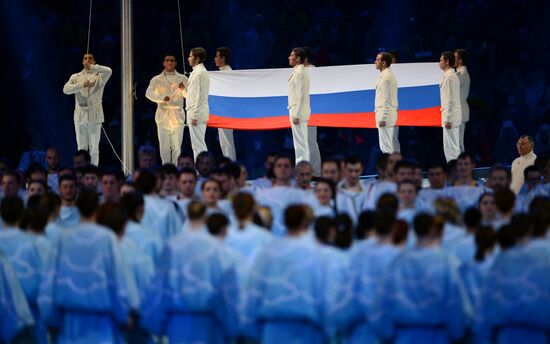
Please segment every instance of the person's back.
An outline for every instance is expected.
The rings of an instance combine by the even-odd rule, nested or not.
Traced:
[[[47,264],[44,280],[40,288],[39,305],[42,318],[47,326],[59,328],[58,341],[70,343],[112,342],[122,341],[118,327],[127,323],[130,309],[124,263],[115,235],[107,228],[91,222],[82,222],[65,233],[56,244]]]
[[[9,342],[21,331],[25,328],[34,324],[34,320],[17,276],[8,259],[4,254],[0,252],[0,299],[2,310],[0,313],[0,342]]]
[[[549,305],[550,295],[550,278],[548,273],[550,269],[550,252],[548,243],[535,243],[534,245],[517,244],[511,248],[505,249],[498,254],[486,278],[486,284],[481,290],[476,310],[476,322],[474,328],[476,339],[483,341],[491,341],[497,343],[548,343],[550,339],[548,331],[550,327],[550,309]],[[500,231],[506,230],[508,226],[504,226]]]
[[[382,338],[390,339],[397,343],[416,343],[420,342],[441,343],[449,343],[462,337],[468,324],[471,310],[462,282],[459,275],[457,259],[441,250],[437,243],[438,239],[441,235],[442,223],[436,225],[435,220],[426,220],[432,216],[424,214],[419,214],[414,221],[418,242],[416,247],[404,251],[395,258],[388,268],[387,273],[377,294],[369,319]]]
[[[275,240],[263,248],[259,254],[252,269],[246,294],[245,309],[245,330],[248,335],[260,338],[262,343],[282,343],[286,342],[311,343],[318,343],[323,341],[324,271],[318,249],[308,236],[304,235],[298,238],[290,237]]]
[[[236,309],[239,297],[235,272],[232,268],[226,268],[223,246],[205,230],[197,229],[190,229],[173,237],[167,244],[157,268],[157,273],[142,303],[141,310],[141,323],[144,328],[157,335],[166,335],[172,343],[186,342],[222,343],[235,334],[238,327]]]
[[[249,261],[253,261],[259,251],[264,246],[273,240],[273,235],[261,227],[249,221],[242,229],[238,226],[232,226],[225,240],[226,245],[230,247],[245,256]]]

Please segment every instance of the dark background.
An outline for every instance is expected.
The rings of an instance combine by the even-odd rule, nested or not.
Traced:
[[[238,0],[234,1],[203,0],[199,1],[181,1],[185,52],[196,46],[205,47],[208,53],[206,67],[212,69],[216,46],[229,46],[233,52],[233,69],[286,67],[290,48],[297,46],[311,46],[315,52],[315,64],[319,66],[372,63],[378,50],[397,50],[400,62],[438,61],[441,51],[464,48],[469,51],[468,67],[472,81],[470,96],[471,119],[466,130],[466,149],[474,155],[478,165],[489,165],[495,162],[508,163],[517,156],[514,144],[520,134],[530,134],[536,138],[536,153],[550,149],[550,85],[547,65],[550,41],[548,18],[550,2],[524,0],[484,1],[470,0],[458,1],[404,0],[386,1]],[[54,146],[60,148],[63,165],[69,165],[76,145],[73,123],[74,96],[63,95],[62,88],[70,75],[82,69],[81,60],[86,48],[89,1],[35,0],[0,0],[2,90],[1,94],[0,157],[9,158],[16,166],[23,151]],[[164,52],[176,52],[179,62],[178,71],[183,72],[176,0],[138,1],[134,3],[134,77],[137,84],[137,99],[135,103],[135,150],[146,142],[158,147],[154,113],[156,105],[145,98],[144,93],[150,79],[162,70],[162,60]],[[93,0],[91,49],[98,63],[112,67],[114,73],[106,88],[104,97],[105,127],[116,149],[120,153],[120,3],[115,0]],[[367,166],[367,173],[374,172],[374,160],[378,153],[377,132],[372,129],[335,129],[319,128],[319,142],[322,156],[360,154]],[[270,150],[293,152],[290,130],[235,132],[238,159],[246,164],[253,177],[262,173],[263,157]],[[405,156],[418,161],[425,166],[435,159],[443,159],[440,128],[401,127],[401,147]],[[106,140],[103,136],[100,145],[100,167],[119,166]],[[209,129],[207,135],[208,148],[219,156],[220,150],[215,129]]]

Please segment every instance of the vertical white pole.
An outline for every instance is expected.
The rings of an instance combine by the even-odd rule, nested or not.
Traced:
[[[121,94],[122,104],[122,150],[123,170],[126,175],[132,172],[134,165],[133,128],[133,54],[132,31],[132,0],[121,0],[121,71],[122,89]]]

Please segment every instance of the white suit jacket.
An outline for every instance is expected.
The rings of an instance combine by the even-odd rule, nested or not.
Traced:
[[[379,121],[386,121],[386,127],[391,127],[395,126],[397,119],[397,115],[398,101],[397,96],[398,88],[397,81],[391,69],[387,68],[380,72],[376,82],[375,103],[375,107],[376,127],[379,127]]]
[[[454,68],[449,68],[444,74],[440,84],[441,109],[442,119],[442,127],[445,127],[445,122],[451,122],[452,127],[456,127],[460,126],[462,116],[460,102],[460,82]]]
[[[291,119],[297,118],[301,121],[305,121],[309,120],[311,114],[309,88],[310,82],[306,69],[302,63],[292,68],[294,69],[289,79],[289,84],[288,105],[289,115]]]

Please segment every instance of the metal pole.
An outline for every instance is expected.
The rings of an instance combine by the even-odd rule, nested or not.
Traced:
[[[122,104],[122,158],[123,162],[122,167],[126,175],[131,173],[134,167],[133,126],[133,54],[132,31],[132,0],[121,0],[121,70],[122,90],[121,94]]]

